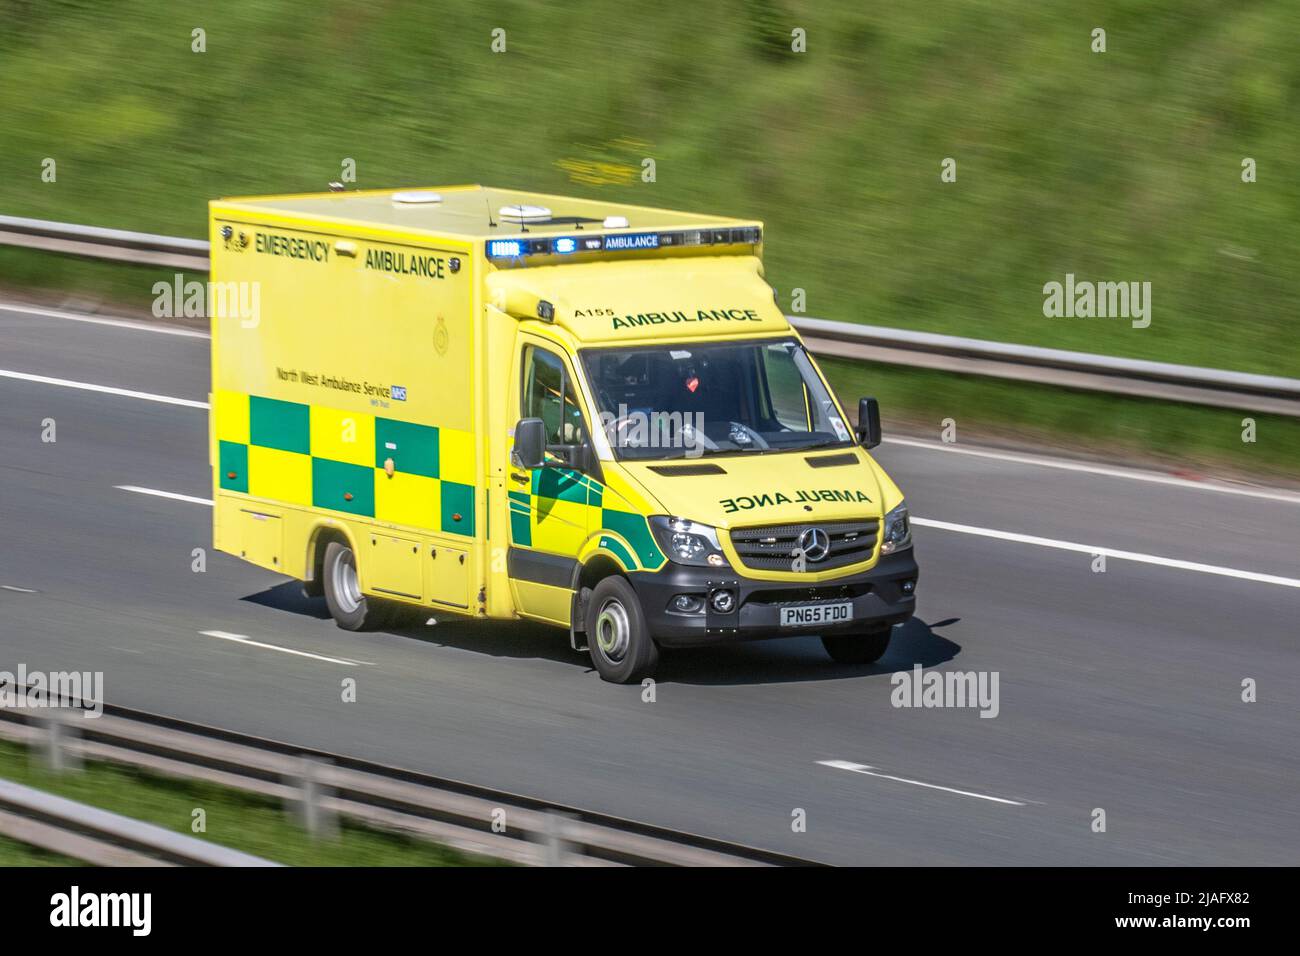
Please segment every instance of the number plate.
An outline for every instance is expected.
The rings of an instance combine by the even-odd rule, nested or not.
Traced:
[[[852,620],[852,603],[829,603],[786,607],[780,609],[780,627],[794,627],[845,623]]]

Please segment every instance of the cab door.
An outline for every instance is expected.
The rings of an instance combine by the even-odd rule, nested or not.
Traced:
[[[507,466],[510,534],[507,561],[511,586],[520,612],[566,626],[569,622],[573,580],[579,552],[593,525],[592,510],[599,514],[601,486],[582,470],[581,463],[591,457],[587,419],[579,402],[570,362],[556,347],[537,336],[521,335],[515,359],[517,396],[514,419],[541,418],[546,428],[548,466],[531,470],[518,467],[512,459]]]

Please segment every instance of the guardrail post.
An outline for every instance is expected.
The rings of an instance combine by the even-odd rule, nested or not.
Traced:
[[[329,790],[320,784],[321,772],[328,764],[315,758],[303,757],[300,762],[300,770],[297,778],[285,782],[297,789],[299,795],[294,808],[297,819],[310,836],[317,839],[334,835],[337,830],[337,822],[334,814],[323,806],[323,801],[329,794]]]
[[[42,751],[45,765],[48,769],[56,773],[79,769],[80,763],[75,752],[70,745],[77,735],[72,725],[72,719],[69,713],[59,708],[52,708],[45,720],[45,733]]]
[[[542,849],[542,865],[548,867],[564,867],[571,852],[567,838],[569,816],[555,811],[547,810],[543,816]]]

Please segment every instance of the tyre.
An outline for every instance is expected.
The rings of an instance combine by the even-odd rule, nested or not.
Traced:
[[[323,589],[329,611],[339,627],[351,631],[369,630],[382,625],[386,610],[374,600],[363,595],[360,588],[355,556],[351,548],[337,541],[327,543],[323,561]]]
[[[586,607],[586,630],[588,646],[594,666],[604,680],[616,683],[636,683],[652,675],[658,663],[659,650],[652,638],[638,599],[630,583],[624,577],[612,576],[600,581],[592,591]]]
[[[876,663],[887,651],[893,628],[886,627],[861,633],[826,636],[821,638],[824,647],[829,656],[837,663],[849,665],[867,665]]]

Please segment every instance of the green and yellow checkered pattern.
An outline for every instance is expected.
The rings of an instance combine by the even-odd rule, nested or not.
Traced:
[[[219,390],[213,397],[220,488],[291,504],[332,510],[390,523],[468,536],[474,536],[475,488],[473,434],[376,416]],[[385,461],[393,459],[394,474],[386,474]]]
[[[656,543],[643,515],[606,506],[604,485],[580,472],[562,468],[533,469],[529,492],[509,491],[511,540],[514,545],[558,554],[575,555],[592,530],[609,531],[609,536],[602,535],[601,546],[615,554],[628,570],[657,569],[666,559]]]

